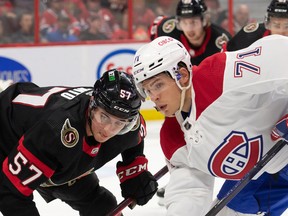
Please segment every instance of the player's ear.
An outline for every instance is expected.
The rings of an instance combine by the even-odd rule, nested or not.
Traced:
[[[185,87],[189,85],[190,76],[190,72],[184,67],[180,67],[179,70],[179,71],[181,78],[180,77],[179,81],[181,85],[181,86]]]

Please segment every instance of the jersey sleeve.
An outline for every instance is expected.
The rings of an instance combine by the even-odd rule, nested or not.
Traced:
[[[9,215],[13,212],[13,215],[27,215],[38,216],[39,214],[32,198],[33,191],[54,174],[57,162],[55,158],[54,152],[44,151],[42,146],[46,145],[49,146],[49,144],[46,140],[49,138],[53,143],[53,135],[42,125],[38,125],[38,129],[34,128],[33,132],[26,133],[19,139],[18,144],[3,161],[1,174],[3,179],[0,185],[0,195],[4,202],[0,201],[0,203],[6,203],[4,207],[0,207],[1,210]],[[54,148],[50,145],[51,149]],[[41,130],[44,130],[44,134]],[[32,149],[31,146],[35,146]],[[38,153],[42,151],[42,154]]]
[[[245,48],[249,46],[256,41],[261,38],[270,34],[268,30],[267,31],[263,23],[250,23],[242,28],[233,38],[228,41],[225,52],[226,51],[234,51],[239,50]]]
[[[17,190],[21,194],[26,197],[30,196],[33,192],[40,184],[44,182],[52,176],[57,166],[56,154],[54,146],[49,143],[55,141],[54,134],[49,133],[48,128],[43,124],[39,124],[33,128],[26,133],[20,138],[18,142],[18,146],[15,147],[4,161],[3,164],[3,172],[7,178],[10,182]],[[42,132],[41,134],[41,130],[45,130],[45,134]],[[44,146],[46,146],[50,146],[50,150]]]
[[[169,36],[174,38],[178,40],[180,40],[181,31],[179,31],[176,25],[176,18],[174,17],[172,17],[158,16],[154,21],[150,28],[150,39],[153,40],[158,37],[163,36]]]

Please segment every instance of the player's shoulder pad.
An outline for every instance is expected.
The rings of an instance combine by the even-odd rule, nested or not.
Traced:
[[[177,23],[176,17],[168,17],[170,18],[163,19],[162,22],[161,31],[162,31],[167,34],[168,34],[175,30],[176,29],[177,29],[176,23]]]
[[[218,36],[215,41],[215,45],[221,50],[226,43],[227,45],[227,43],[229,40],[230,38],[226,35],[228,34],[222,33],[222,35]]]
[[[232,38],[231,34],[221,27],[214,24],[211,24],[211,29],[213,37],[214,39],[215,37],[215,44],[217,48],[221,50],[226,43]]]
[[[251,33],[257,31],[257,30],[259,27],[259,23],[257,22],[252,22],[254,23],[250,23],[243,27],[243,31],[246,33]]]
[[[152,26],[150,28],[150,39],[153,40],[159,36],[170,35],[173,31],[178,30],[176,24],[176,20],[175,16],[172,17],[158,16],[154,21]]]

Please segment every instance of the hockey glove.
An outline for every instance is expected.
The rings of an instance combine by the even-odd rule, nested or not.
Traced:
[[[120,185],[122,192],[122,196],[125,198],[131,198],[135,200],[138,205],[143,205],[147,203],[153,196],[156,193],[158,185],[157,181],[155,178],[147,169],[148,160],[143,156],[138,156],[133,162],[128,165],[124,165],[123,162],[117,162],[117,174],[120,180]]]
[[[276,124],[272,130],[271,135],[272,140],[275,141],[279,140],[280,139],[286,139],[284,140],[288,141],[288,114],[287,114],[279,120]]]

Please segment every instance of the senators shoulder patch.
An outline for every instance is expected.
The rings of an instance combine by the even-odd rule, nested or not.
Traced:
[[[62,127],[61,134],[61,141],[65,147],[71,148],[75,146],[78,143],[79,139],[79,134],[77,130],[71,126],[69,119],[67,118],[64,123]]]
[[[221,36],[217,37],[215,41],[215,45],[220,49],[222,49],[223,45],[228,42],[229,38],[228,37],[224,32]]]
[[[259,26],[259,23],[251,23],[249,24],[248,24],[243,28],[244,32],[249,33],[253,32],[257,30]]]
[[[176,20],[174,19],[170,19],[166,21],[165,22],[162,27],[163,32],[167,33],[171,33],[176,27]]]

